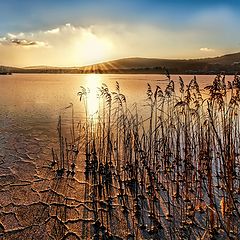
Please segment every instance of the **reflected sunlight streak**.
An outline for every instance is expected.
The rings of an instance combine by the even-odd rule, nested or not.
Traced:
[[[99,104],[99,100],[97,94],[97,88],[100,86],[101,82],[101,76],[98,74],[90,74],[86,76],[86,85],[89,90],[88,99],[88,105],[87,103],[88,112],[91,117],[98,112]]]

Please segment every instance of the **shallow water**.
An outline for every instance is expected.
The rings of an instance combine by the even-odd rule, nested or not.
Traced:
[[[149,75],[139,74],[132,75],[126,74],[101,74],[77,75],[63,74],[15,74],[13,75],[0,75],[0,114],[5,117],[0,117],[0,126],[8,124],[8,119],[14,119],[14,122],[21,122],[25,121],[35,124],[44,122],[55,121],[62,109],[72,103],[78,107],[79,99],[77,96],[77,92],[81,90],[80,86],[88,87],[92,93],[93,92],[104,83],[108,86],[111,91],[115,91],[116,80],[118,81],[122,92],[127,96],[127,100],[130,105],[136,101],[140,106],[143,105],[146,98],[147,83],[151,84],[153,90],[156,85],[164,87],[167,83],[166,76],[154,74]],[[201,88],[211,83],[215,76],[207,75],[200,75],[196,77]],[[183,75],[182,77],[186,84],[194,77],[190,75]],[[176,80],[176,86],[178,86],[178,75],[173,75],[171,79]],[[96,95],[93,93],[91,101],[92,106],[96,100]],[[232,80],[233,76],[227,76],[225,80]]]

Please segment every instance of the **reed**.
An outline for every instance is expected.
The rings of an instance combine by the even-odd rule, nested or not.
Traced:
[[[154,89],[148,84],[146,97],[146,106],[144,106],[144,115],[140,114],[142,106],[135,104],[133,108],[128,108],[127,99],[120,89],[118,81],[115,91],[111,92],[104,83],[98,90],[99,111],[93,116],[88,113],[88,98],[89,90],[83,87],[78,94],[81,102],[81,108],[85,109],[85,116],[81,116],[81,121],[75,126],[73,106],[71,116],[70,139],[65,138],[62,127],[62,119],[60,115],[58,125],[59,150],[52,149],[52,168],[56,170],[56,175],[61,178],[75,177],[75,166],[85,161],[85,181],[90,183],[92,210],[94,214],[93,220],[95,224],[91,233],[97,239],[104,239],[120,233],[110,225],[122,222],[123,230],[129,237],[140,239],[147,236],[157,239],[165,238],[170,239],[211,239],[222,238],[237,239],[240,234],[240,227],[239,223],[240,215],[239,197],[240,193],[240,117],[240,78],[236,75],[231,83],[225,84],[225,75],[217,75],[212,84],[201,91],[195,77],[186,86],[181,76],[178,83],[171,80],[171,76],[167,74],[168,83],[164,91],[158,86]],[[208,97],[202,96],[203,91]],[[67,175],[63,173],[67,168]]]

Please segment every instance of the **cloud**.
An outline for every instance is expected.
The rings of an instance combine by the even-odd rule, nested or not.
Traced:
[[[59,27],[57,28],[51,29],[44,32],[46,34],[58,34],[60,32],[60,28]]]
[[[12,45],[26,47],[43,47],[47,46],[47,44],[43,42],[39,41],[33,41],[26,39],[22,39],[14,38],[12,39],[4,37],[5,38],[0,38],[0,43],[3,45]]]
[[[7,36],[1,37],[0,38],[0,45],[12,46],[29,47],[47,47],[48,45],[46,42],[34,40],[29,38],[25,38],[25,34],[23,33],[14,34],[12,33],[8,33]],[[31,34],[32,37],[35,34]]]
[[[68,23],[66,24],[53,26],[46,29],[41,29],[31,32],[9,33],[2,37],[0,35],[0,52],[2,64],[13,64],[21,66],[34,65],[80,66],[119,58],[137,56],[145,57],[168,58],[194,58],[225,54],[228,52],[220,42],[215,41],[215,37],[209,34],[202,34],[209,32],[204,30],[190,27],[183,30],[169,29],[163,26],[158,25],[138,24],[115,24],[117,23],[100,24],[85,26]],[[211,48],[205,46],[215,46]]]
[[[61,25],[45,29],[40,29],[32,32],[16,33],[9,33],[2,37],[0,35],[0,49],[1,61],[5,64],[12,64],[21,66],[32,65],[47,65],[70,66],[86,65],[110,59],[112,52],[112,44],[111,39],[107,36],[107,32],[103,26],[86,26],[74,25],[70,23],[68,23]],[[10,57],[10,55],[15,57]],[[14,58],[14,63],[12,62]]]
[[[201,50],[199,51],[208,52],[214,52],[215,50],[210,48],[204,47],[199,49]]]

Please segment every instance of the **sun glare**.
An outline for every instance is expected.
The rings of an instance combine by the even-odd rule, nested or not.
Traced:
[[[99,105],[99,100],[97,96],[97,89],[99,85],[100,87],[101,82],[101,78],[99,74],[90,74],[86,76],[86,83],[87,87],[89,90],[90,91],[88,97],[88,111],[91,116],[93,116],[97,113]]]
[[[84,38],[77,45],[77,53],[79,58],[88,64],[92,64],[97,62],[100,61],[106,60],[110,54],[112,48],[112,44],[109,39],[101,38],[90,32],[87,32],[84,36]]]

